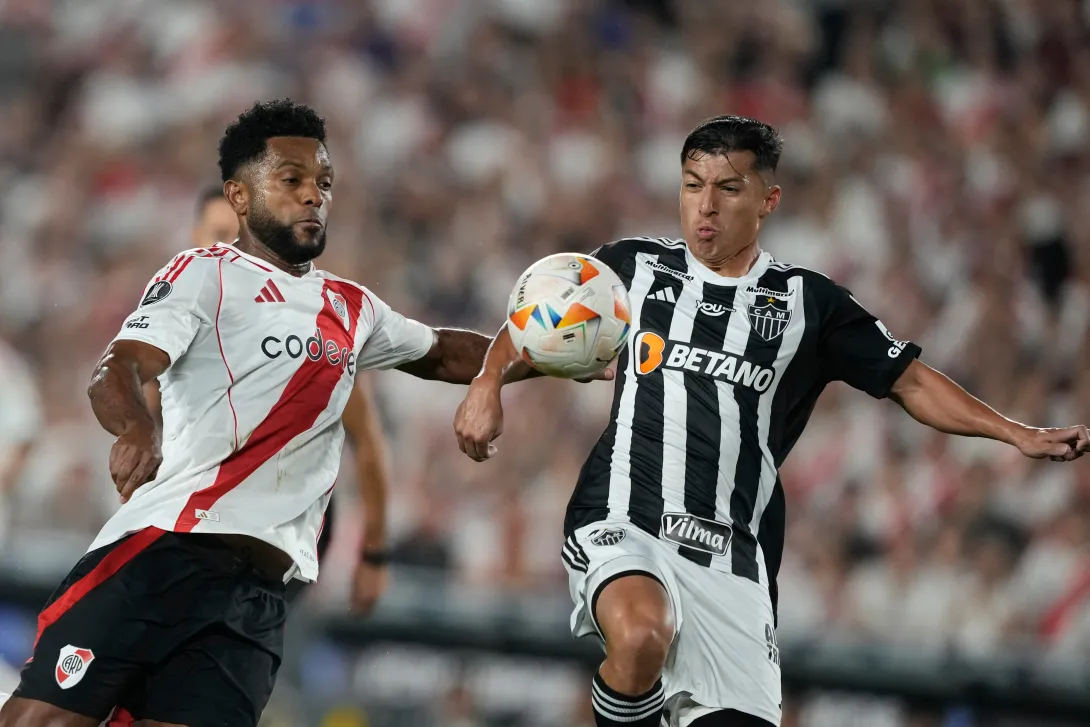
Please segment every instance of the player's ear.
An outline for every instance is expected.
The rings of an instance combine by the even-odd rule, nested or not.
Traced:
[[[224,186],[224,196],[236,214],[241,216],[245,214],[249,206],[249,193],[247,187],[241,182],[233,179],[227,181]]]
[[[773,185],[767,192],[761,209],[758,216],[763,219],[772,213],[779,205],[781,197],[781,188],[777,185]]]

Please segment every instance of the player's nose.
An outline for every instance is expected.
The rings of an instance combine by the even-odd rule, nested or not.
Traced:
[[[700,199],[699,207],[700,211],[703,216],[709,216],[717,214],[718,210],[718,202],[713,185],[708,185],[704,190]]]
[[[302,201],[304,205],[311,206],[318,208],[323,207],[324,199],[322,193],[316,182],[310,181],[300,186],[300,192]]]

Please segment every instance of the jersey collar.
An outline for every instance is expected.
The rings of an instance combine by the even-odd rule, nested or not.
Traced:
[[[707,267],[694,256],[686,244],[685,253],[688,268],[688,272],[701,281],[712,285],[733,287],[753,283],[763,275],[773,261],[772,255],[766,251],[762,251],[750,270],[743,277],[727,277],[719,275]]]
[[[292,278],[296,277],[272,265],[268,261],[243,252],[235,247],[233,243],[225,243],[219,242],[212,247],[229,248],[240,256],[254,263],[263,267],[270,267],[274,273]],[[313,277],[318,274],[319,270],[311,261],[308,271],[301,276],[302,278]]]

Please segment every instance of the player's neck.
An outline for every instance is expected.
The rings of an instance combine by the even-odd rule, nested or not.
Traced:
[[[244,253],[265,261],[277,268],[295,277],[301,277],[312,270],[313,264],[309,261],[298,264],[288,263],[246,231],[242,230],[234,244],[234,247]]]
[[[745,276],[756,263],[761,254],[761,250],[757,238],[742,248],[705,259],[693,252],[694,257],[711,271],[722,277],[733,278],[740,278]]]

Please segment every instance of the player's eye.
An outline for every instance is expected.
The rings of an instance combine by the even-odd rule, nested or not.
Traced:
[[[298,179],[293,177],[288,177],[290,178],[285,178],[283,181],[287,184],[294,184],[298,183]]]
[[[685,185],[685,188],[691,190],[695,190],[699,189],[700,185],[690,182]]]
[[[727,191],[733,193],[740,191],[739,187],[732,185],[730,185],[723,188]]]
[[[319,183],[320,188],[327,191],[332,189],[332,181],[326,180]]]

